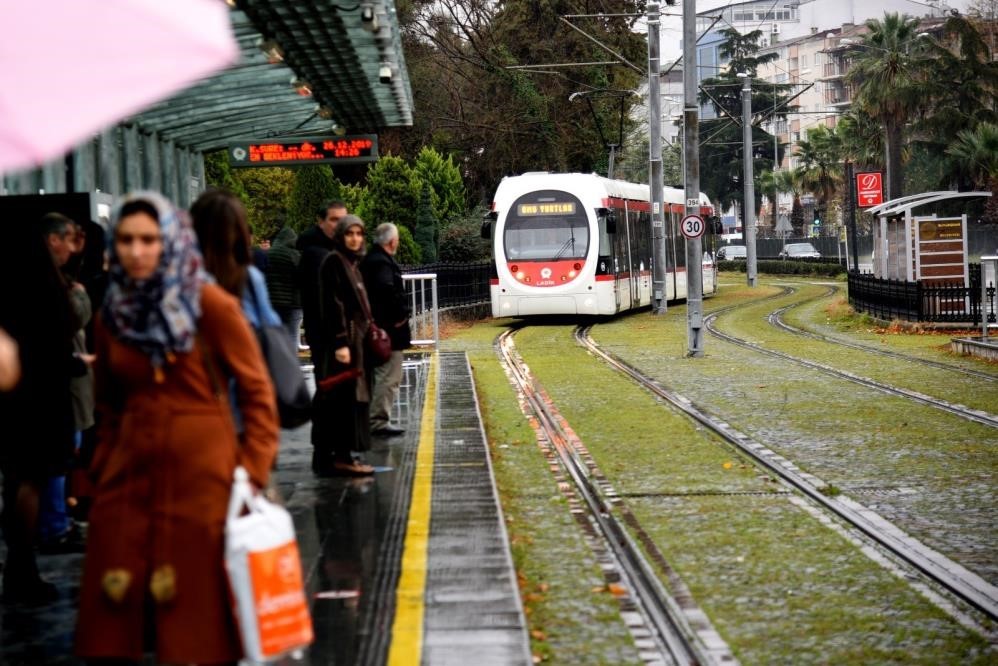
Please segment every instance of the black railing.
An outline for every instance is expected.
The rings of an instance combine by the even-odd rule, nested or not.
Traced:
[[[439,262],[415,266],[403,266],[402,271],[407,274],[432,273],[437,275],[438,308],[442,308],[488,302],[490,298],[489,288],[492,266],[492,262],[464,263]]]
[[[849,304],[858,311],[865,312],[883,320],[899,320],[926,322],[943,322],[977,324],[981,322],[982,310],[981,268],[979,264],[970,264],[969,269],[970,285],[966,287],[942,283],[912,282],[876,278],[871,274],[852,272],[848,275]],[[994,283],[987,287],[985,310],[989,323],[996,323],[995,297],[996,291]]]

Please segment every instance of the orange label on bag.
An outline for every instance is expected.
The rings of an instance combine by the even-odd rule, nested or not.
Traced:
[[[303,580],[297,544],[292,541],[279,547],[266,551],[249,553],[249,571],[253,589],[261,651],[268,657],[308,645],[314,639],[307,601],[304,592]]]

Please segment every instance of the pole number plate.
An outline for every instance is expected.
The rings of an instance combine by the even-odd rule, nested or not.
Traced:
[[[680,232],[687,238],[693,239],[701,237],[704,233],[705,229],[705,225],[703,219],[696,215],[689,215],[681,219],[680,226]]]

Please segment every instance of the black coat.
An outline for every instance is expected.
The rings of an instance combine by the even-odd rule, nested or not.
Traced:
[[[364,258],[360,265],[372,310],[372,315],[377,325],[388,333],[391,339],[393,350],[403,350],[409,348],[411,341],[411,334],[408,320],[410,311],[403,284],[402,273],[396,261],[379,245],[375,244]]]
[[[323,347],[320,328],[319,272],[323,261],[333,248],[333,241],[316,225],[299,235],[297,246],[301,254],[298,274],[304,327],[306,340],[311,347],[318,349]]]
[[[301,301],[298,276],[301,253],[295,247],[296,235],[290,227],[284,227],[277,235],[268,254],[269,258],[266,274],[267,288],[271,303],[275,308],[284,309],[301,308]]]
[[[41,234],[23,222],[12,220],[11,229],[0,245],[0,327],[18,342],[22,376],[17,386],[9,392],[0,393],[0,469],[11,478],[41,480],[65,473],[73,451],[74,420],[70,387],[71,377],[79,372],[81,362],[73,357],[72,338],[74,331],[66,287],[55,267]]]

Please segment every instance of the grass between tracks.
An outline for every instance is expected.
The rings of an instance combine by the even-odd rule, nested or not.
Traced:
[[[453,327],[444,348],[467,350],[480,400],[522,598],[527,616],[535,661],[563,664],[642,664],[630,634],[620,616],[616,599],[608,592],[600,570],[555,483],[534,434],[523,415],[493,349],[493,340],[504,328],[497,323],[484,322],[472,327]]]
[[[865,558],[856,549],[773,491],[775,484],[693,426],[576,347],[567,326],[529,329],[518,336],[518,347],[619,493],[643,495],[626,500],[744,663],[986,663],[993,658],[980,638],[964,630],[900,581]],[[526,603],[534,636],[534,653],[558,663],[607,663],[635,660],[635,652],[608,596],[591,591],[601,589],[601,578],[561,499],[490,346],[500,327],[490,322],[456,333],[447,346],[467,349],[474,365]],[[596,327],[596,339],[685,393],[696,401],[717,395],[717,406],[742,405],[737,415],[718,411],[744,431],[742,416],[758,414],[762,433],[782,432],[789,414],[814,422],[814,415],[796,392],[805,383],[784,385],[789,380],[753,354],[709,338],[707,359],[685,359],[685,310],[676,306],[665,318],[640,314]],[[706,305],[710,309],[779,291],[770,285],[751,290],[729,286]],[[819,437],[818,453],[848,462],[854,451],[821,446]],[[841,429],[841,414],[816,419],[818,429]],[[977,526],[991,524],[988,518],[976,514]],[[891,450],[879,446],[881,455],[890,457]],[[760,495],[723,495],[749,491]]]
[[[958,626],[902,581],[880,568],[838,535],[826,529],[784,497],[769,493],[776,484],[684,418],[658,404],[657,400],[573,345],[570,326],[529,328],[516,336],[521,353],[619,493],[642,496],[626,500],[743,663],[935,663],[984,660],[984,641]],[[749,491],[761,495],[729,495]]]

